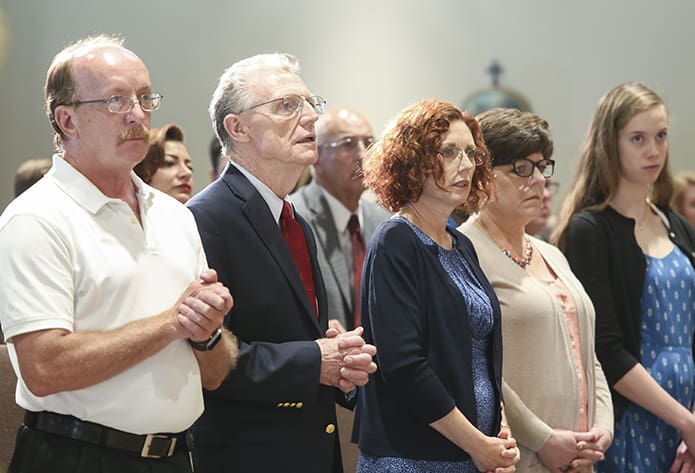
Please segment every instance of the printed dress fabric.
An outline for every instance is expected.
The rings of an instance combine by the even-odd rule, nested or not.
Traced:
[[[437,246],[439,260],[446,272],[464,297],[468,306],[468,312],[471,316],[470,324],[473,331],[473,379],[477,413],[477,418],[474,423],[480,431],[489,436],[496,436],[492,422],[495,416],[494,393],[488,359],[489,337],[493,328],[493,315],[491,303],[465,259],[457,249],[447,250],[439,246],[427,235],[406,219],[401,219],[410,226],[424,245]],[[357,470],[360,473],[478,473],[472,461],[451,462],[389,457],[372,457],[361,453]]]
[[[664,258],[646,256],[647,268],[641,302],[641,363],[654,379],[674,398],[691,411],[693,407],[695,378],[692,350],[695,322],[695,272],[690,262],[677,246]],[[606,453],[606,460],[595,465],[598,473],[659,473],[668,471],[674,460],[676,450],[680,442],[680,436],[676,429],[637,405],[630,403],[620,421],[616,422],[614,442]]]

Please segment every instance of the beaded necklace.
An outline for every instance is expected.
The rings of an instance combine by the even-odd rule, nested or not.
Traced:
[[[523,237],[524,241],[524,256],[520,258],[513,254],[506,246],[500,245],[498,241],[492,236],[484,222],[479,217],[478,222],[483,230],[487,235],[500,249],[502,253],[523,269],[530,264],[533,256],[533,246],[530,239],[526,236]]]
[[[533,254],[533,247],[531,241],[526,237],[524,237],[525,247],[524,253],[524,257],[520,258],[511,253],[511,251],[505,247],[503,247],[498,244],[503,254],[511,259],[511,260],[522,268],[524,268],[530,264]]]

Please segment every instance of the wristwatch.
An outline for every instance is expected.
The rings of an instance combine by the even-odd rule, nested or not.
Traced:
[[[218,343],[222,337],[222,326],[220,326],[211,334],[208,340],[201,342],[194,341],[189,338],[188,341],[193,348],[200,351],[209,351],[213,349]]]

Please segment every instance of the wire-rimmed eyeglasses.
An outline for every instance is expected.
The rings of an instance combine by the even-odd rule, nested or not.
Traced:
[[[113,95],[105,99],[77,100],[71,103],[65,104],[71,106],[75,106],[94,103],[105,103],[109,112],[114,113],[127,113],[132,110],[136,102],[132,96],[126,95]],[[137,101],[144,112],[151,112],[157,110],[160,106],[163,96],[158,93],[137,94]]]
[[[247,109],[248,111],[261,106],[276,102],[281,102],[280,110],[286,112],[289,116],[302,110],[304,102],[308,103],[318,115],[324,113],[326,106],[326,100],[319,96],[314,96],[306,97],[294,94],[289,94],[282,97],[266,101],[252,106]]]
[[[553,177],[555,161],[550,159],[544,159],[537,161],[533,161],[526,158],[521,158],[513,161],[512,163],[512,172],[521,177],[529,177],[534,173],[534,168],[538,169],[544,178],[548,178]]]
[[[355,135],[353,136],[346,136],[333,142],[329,142],[321,144],[320,147],[328,147],[342,151],[351,152],[357,151],[359,149],[359,145],[361,142],[365,150],[374,143],[375,139],[373,135],[367,135],[359,136]]]
[[[447,147],[440,151],[440,156],[448,162],[456,162],[459,166],[464,155],[465,155],[471,163],[477,165],[481,164],[485,156],[485,152],[477,148],[470,148],[465,151],[455,147]]]

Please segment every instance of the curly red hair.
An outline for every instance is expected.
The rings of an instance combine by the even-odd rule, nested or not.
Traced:
[[[471,191],[467,202],[455,209],[468,214],[475,212],[489,199],[494,191],[493,177],[490,164],[489,153],[485,145],[479,125],[475,118],[448,102],[431,99],[427,99],[412,104],[400,112],[392,121],[381,138],[368,149],[363,165],[364,182],[374,192],[379,203],[393,212],[400,210],[406,203],[417,201],[421,195],[425,181],[429,176],[433,176],[435,183],[443,189],[442,185],[444,170],[439,154],[443,135],[447,133],[452,122],[463,121],[471,132],[476,147],[480,153],[480,161],[476,166],[471,185]]]

